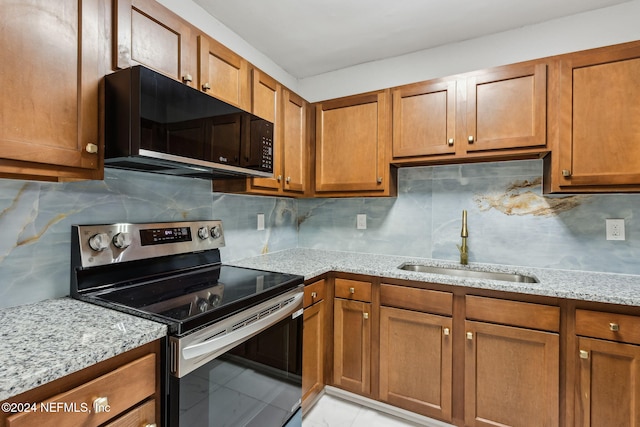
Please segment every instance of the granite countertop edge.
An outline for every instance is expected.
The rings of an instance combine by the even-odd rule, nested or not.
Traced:
[[[386,278],[457,286],[577,300],[635,306],[640,306],[640,275],[540,268],[493,264],[471,263],[466,267],[451,261],[415,257],[321,250],[317,249],[297,248],[226,262],[230,265],[302,275],[307,281],[328,272],[337,272],[359,274]],[[535,277],[539,283],[527,283],[451,276],[402,270],[397,267],[403,264],[422,264],[441,267],[519,274]]]
[[[166,336],[167,332],[166,325],[67,297],[63,297],[0,310],[0,339],[3,343],[3,350],[0,354],[0,365],[2,369],[0,376],[0,402],[98,363]]]

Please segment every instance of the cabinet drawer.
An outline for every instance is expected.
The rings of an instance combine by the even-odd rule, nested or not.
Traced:
[[[430,313],[446,315],[452,315],[452,309],[453,297],[451,293],[439,291],[430,290],[401,286],[382,284],[380,288],[380,295],[381,305],[402,308]]]
[[[640,344],[640,317],[613,313],[582,310],[578,309],[576,312],[576,334],[583,336],[636,344]]]
[[[156,389],[156,354],[149,354],[78,387],[57,395],[41,404],[55,409],[55,413],[40,410],[40,402],[37,412],[25,412],[7,417],[6,426],[11,427],[49,426],[53,427],[70,425],[95,426],[100,425],[154,394]],[[108,399],[102,403],[108,406],[108,412],[96,412],[93,407],[95,400],[100,397]]]
[[[335,281],[335,297],[340,298],[355,300],[366,302],[371,302],[371,283],[367,282],[336,278]]]
[[[324,299],[325,295],[325,280],[321,280],[305,286],[304,291],[304,295],[303,304],[304,308],[308,307]]]
[[[553,306],[482,297],[468,295],[465,299],[466,307],[466,318],[469,319],[540,330],[558,332],[560,323],[560,308]]]

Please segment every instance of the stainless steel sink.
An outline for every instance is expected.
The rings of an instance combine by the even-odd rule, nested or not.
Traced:
[[[489,272],[474,270],[460,269],[425,265],[419,264],[403,264],[397,268],[408,271],[446,275],[469,278],[473,278],[504,281],[526,283],[538,283],[537,279],[533,277],[517,274],[497,272]]]

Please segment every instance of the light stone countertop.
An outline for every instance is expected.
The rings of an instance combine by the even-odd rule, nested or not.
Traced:
[[[165,325],[70,298],[59,298],[0,310],[0,340],[2,347],[0,354],[0,401],[37,387],[165,336],[167,330]]]
[[[615,274],[592,272],[548,269],[473,263],[466,267],[454,262],[424,258],[345,252],[298,248],[281,251],[250,258],[228,262],[231,265],[301,275],[309,279],[330,271],[360,274],[381,277],[453,285],[534,295],[635,306],[640,306],[640,275]],[[540,283],[519,283],[406,271],[396,268],[404,263],[479,270],[491,272],[516,273],[536,277]]]
[[[0,401],[21,393],[165,336],[168,328],[162,324],[70,298],[60,298],[0,310],[0,339],[4,345],[0,356]],[[301,275],[310,279],[331,271],[469,287],[544,296],[636,306],[640,306],[640,276],[472,263],[467,267],[448,261],[409,257],[308,249],[299,248],[224,263],[230,265]],[[536,277],[540,283],[516,283],[496,280],[476,279],[406,271],[396,268],[404,263],[460,268],[469,268],[492,272],[516,273]]]

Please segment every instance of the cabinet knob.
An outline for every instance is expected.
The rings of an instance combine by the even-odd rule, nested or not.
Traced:
[[[473,338],[473,333],[471,332],[467,332],[466,335],[466,339],[468,340],[472,340]]]
[[[449,146],[453,146],[454,144],[454,138],[449,138],[448,141],[447,140]]]
[[[155,423],[147,423],[149,424],[145,424],[144,427],[157,427],[157,424]]]
[[[354,287],[350,287],[349,289],[349,293],[352,294],[356,293],[355,292],[355,288]]]
[[[618,332],[619,330],[619,324],[615,323],[609,323],[609,329],[613,332]]]
[[[109,405],[108,398],[103,396],[104,397],[99,397],[93,400],[93,407],[94,413],[98,413],[107,412],[109,411]]]
[[[191,75],[187,73],[182,78],[183,83],[188,83],[192,82],[193,79]]]
[[[562,172],[562,176],[565,177],[571,177],[571,171],[567,169],[563,169]]]
[[[383,182],[383,178],[382,177],[378,177],[377,179],[377,183],[381,184]]]
[[[291,181],[291,177],[287,177],[285,181],[288,185]]]
[[[96,154],[98,151],[98,147],[97,145],[92,143],[88,143],[85,148],[86,152],[92,154]]]
[[[579,357],[582,359],[588,359],[589,357],[589,352],[584,350],[580,350],[579,353]]]
[[[366,321],[366,319],[369,319],[369,313],[365,312],[363,313],[363,317]]]
[[[278,175],[276,178],[278,182],[281,182],[282,178],[282,175]]]
[[[475,141],[475,139],[473,135],[470,135],[468,138],[468,142],[469,144],[473,144]]]
[[[450,329],[448,327],[444,327],[446,328],[443,328],[443,335],[445,336],[449,336],[450,334]]]
[[[317,297],[317,293],[316,292],[312,292],[311,294],[311,298],[314,299]]]
[[[211,87],[209,83],[204,83],[202,86],[202,90],[205,91],[207,91],[211,89]]]

